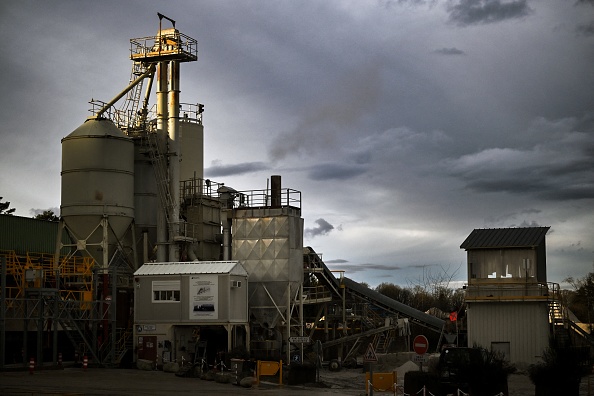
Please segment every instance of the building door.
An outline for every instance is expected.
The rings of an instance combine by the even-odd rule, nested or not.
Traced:
[[[510,361],[510,343],[508,342],[492,342],[491,345],[491,349],[493,352],[501,354],[505,359],[505,360]]]
[[[153,361],[157,361],[157,336],[138,336],[138,358],[141,359]]]

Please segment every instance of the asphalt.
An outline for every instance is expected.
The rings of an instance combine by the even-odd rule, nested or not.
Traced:
[[[364,379],[354,374],[351,381],[345,381],[344,387],[339,384],[329,385],[322,383],[299,386],[279,385],[272,382],[262,382],[257,386],[250,388],[244,388],[233,384],[202,380],[198,378],[184,378],[161,371],[145,371],[134,369],[111,369],[89,368],[85,371],[81,368],[68,368],[60,370],[38,370],[31,374],[27,371],[12,371],[0,372],[0,395],[12,395],[17,396],[32,395],[67,395],[71,396],[86,395],[192,395],[198,394],[227,396],[248,395],[287,395],[296,396],[307,395],[311,396],[335,394],[346,395],[364,395]],[[360,389],[356,384],[361,382]]]

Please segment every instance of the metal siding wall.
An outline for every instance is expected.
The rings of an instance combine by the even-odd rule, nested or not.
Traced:
[[[42,253],[51,254],[55,253],[57,235],[59,223],[50,221],[14,216],[4,215],[0,215],[0,250],[14,250],[17,254],[36,253]],[[67,233],[63,232],[62,241],[65,243],[70,243],[67,237]]]
[[[519,302],[515,303],[469,303],[468,322],[468,332],[469,346],[477,345],[489,349],[492,342],[510,342],[510,360],[514,363],[536,363],[542,355],[543,350],[548,346],[549,329],[547,304],[542,302]]]

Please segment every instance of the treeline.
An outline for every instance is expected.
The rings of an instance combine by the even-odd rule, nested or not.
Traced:
[[[442,285],[435,285],[429,288],[419,285],[413,285],[408,287],[404,287],[390,283],[382,283],[374,289],[378,292],[388,297],[421,311],[426,312],[433,308],[436,308],[448,314],[455,311],[459,311],[463,304],[464,300],[464,292],[460,289],[454,289],[448,286]]]

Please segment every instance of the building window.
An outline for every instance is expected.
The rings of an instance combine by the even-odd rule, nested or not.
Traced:
[[[172,281],[152,281],[152,301],[161,303],[170,302],[180,302],[180,280],[174,280]]]

